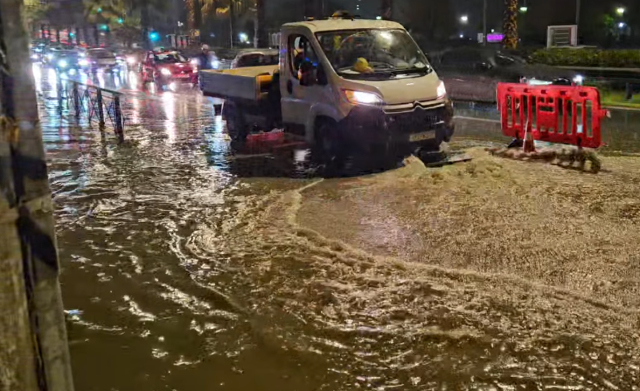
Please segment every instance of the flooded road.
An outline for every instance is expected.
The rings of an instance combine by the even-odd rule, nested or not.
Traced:
[[[416,159],[409,159],[404,167],[381,174],[322,180],[300,150],[293,150],[283,158],[268,153],[255,157],[234,153],[209,101],[190,91],[148,93],[128,91],[126,144],[118,145],[113,135],[78,127],[57,113],[46,74],[41,76],[43,127],[55,205],[65,308],[80,311],[68,324],[76,389],[97,391],[212,390],[639,390],[640,378],[640,265],[637,261],[637,191],[640,163],[630,157],[614,157],[604,163],[609,172],[597,177],[534,164],[498,161],[474,150],[474,163],[437,170],[427,169]],[[460,133],[457,148],[500,140],[477,123]],[[550,170],[558,180],[546,182]],[[614,222],[608,214],[620,212]],[[585,207],[575,206],[582,196]]]

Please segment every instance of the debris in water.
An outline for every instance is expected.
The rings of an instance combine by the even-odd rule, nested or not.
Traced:
[[[523,152],[522,150],[511,148],[497,148],[487,148],[486,150],[493,155],[524,161],[534,160],[543,161],[566,168],[571,168],[587,172],[598,173],[601,169],[601,161],[595,152],[592,150],[573,148],[563,148],[559,149],[553,148],[548,148],[539,150],[532,152]],[[587,169],[587,162],[590,163]]]

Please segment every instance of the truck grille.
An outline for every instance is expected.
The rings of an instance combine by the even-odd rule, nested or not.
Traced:
[[[445,121],[445,108],[441,107],[429,109],[423,109],[418,107],[414,111],[395,114],[386,115],[386,124],[388,129],[395,132],[399,132],[410,133],[425,127],[433,127],[442,123]]]

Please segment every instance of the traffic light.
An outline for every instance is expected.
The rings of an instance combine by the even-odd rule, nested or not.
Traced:
[[[102,13],[102,8],[98,8],[97,11],[98,13]]]
[[[124,20],[122,19],[124,18],[118,18],[118,23],[121,24],[122,24]]]
[[[104,31],[108,31],[109,28],[108,25],[104,24],[101,24],[100,27],[101,30]]]
[[[154,31],[149,33],[149,39],[152,41],[158,41],[160,38],[160,36],[158,32],[157,32]]]

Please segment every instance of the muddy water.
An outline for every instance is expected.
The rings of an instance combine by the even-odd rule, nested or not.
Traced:
[[[429,243],[398,206],[407,191],[407,202],[418,203],[420,198],[410,190],[433,174],[418,161],[410,160],[405,168],[366,178],[318,179],[302,165],[270,156],[252,157],[233,155],[210,105],[196,96],[166,93],[129,99],[127,116],[130,121],[126,145],[117,145],[112,136],[75,128],[51,112],[51,102],[43,104],[45,137],[55,202],[65,307],[82,311],[70,318],[69,331],[76,389],[100,391],[219,390],[455,390],[459,389],[506,390],[637,390],[640,383],[638,302],[631,300],[622,303],[559,284],[554,286],[520,275],[445,263],[438,253],[429,254]],[[465,191],[462,184],[449,183],[451,192]],[[430,227],[446,226],[447,220],[431,220]],[[460,206],[458,215],[470,212],[469,206]],[[445,204],[446,194],[433,199]],[[474,175],[463,167],[461,175]],[[394,193],[385,186],[396,183]]]

